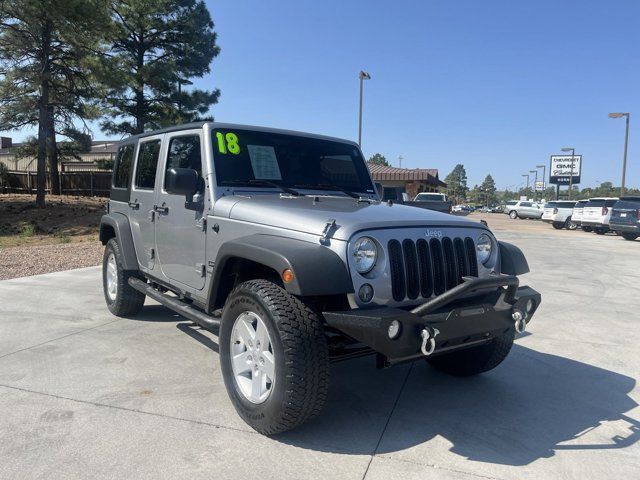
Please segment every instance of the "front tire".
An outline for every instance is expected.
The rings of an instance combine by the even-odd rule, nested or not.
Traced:
[[[427,362],[433,367],[442,372],[453,376],[462,377],[472,376],[492,370],[502,363],[509,353],[512,347],[514,340],[515,331],[512,329],[507,332],[495,338],[486,344],[436,356],[432,358],[427,358]]]
[[[518,213],[514,210],[509,213],[509,217],[512,219],[514,219],[518,218]]]
[[[602,228],[594,228],[594,232],[598,235],[604,235],[607,231],[606,229]]]
[[[593,230],[593,228],[592,227],[585,226],[581,227],[582,229],[582,231],[587,232],[592,232]]]
[[[626,233],[625,232],[621,233],[622,236],[625,240],[632,241],[636,240],[640,235],[639,234],[631,233]]]
[[[145,302],[145,295],[132,288],[128,283],[128,279],[136,274],[125,270],[121,248],[116,238],[112,238],[107,243],[103,256],[103,291],[107,305],[112,314],[122,317],[132,316],[140,312]]]
[[[564,224],[556,222],[555,222],[552,224],[554,228],[559,230],[563,228],[564,228]]]
[[[251,280],[238,285],[231,293],[226,301],[222,317],[219,340],[221,367],[226,389],[237,412],[246,423],[261,434],[271,435],[292,429],[304,423],[318,414],[325,403],[329,381],[328,349],[322,322],[316,313],[298,298],[271,282],[264,280]]]

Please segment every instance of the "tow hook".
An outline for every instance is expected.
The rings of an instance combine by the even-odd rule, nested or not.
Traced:
[[[421,346],[421,351],[424,356],[430,356],[434,352],[435,348],[435,337],[440,333],[438,329],[428,327],[423,328],[421,332],[422,343]]]
[[[512,318],[514,321],[515,329],[517,333],[521,334],[525,332],[527,324],[526,323],[526,315],[522,311],[515,309],[512,314]]]

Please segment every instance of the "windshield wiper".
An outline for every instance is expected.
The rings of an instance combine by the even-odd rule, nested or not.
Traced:
[[[298,184],[294,185],[295,187],[302,188],[314,189],[325,190],[335,190],[340,191],[353,198],[358,199],[363,198],[362,196],[349,190],[344,188],[337,185],[331,184],[323,183],[321,184]]]
[[[247,186],[251,185],[255,185],[270,186],[280,189],[283,193],[288,193],[295,196],[306,196],[298,191],[283,185],[277,182],[263,179],[248,179],[246,180],[228,180],[221,182],[221,185]]]

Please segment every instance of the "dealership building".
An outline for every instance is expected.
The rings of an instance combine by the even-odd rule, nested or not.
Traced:
[[[367,162],[370,171],[375,182],[381,183],[384,187],[402,187],[412,200],[418,193],[425,192],[437,192],[447,187],[446,183],[440,181],[437,169],[423,169],[419,168],[415,169],[401,168],[381,165]]]

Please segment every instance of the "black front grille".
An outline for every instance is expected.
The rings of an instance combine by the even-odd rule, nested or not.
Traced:
[[[439,295],[460,284],[464,276],[478,276],[478,270],[476,252],[474,241],[469,237],[463,238],[453,238],[445,237],[441,239],[433,238],[429,241],[420,238],[417,242],[407,238],[401,242],[395,239],[388,242],[389,263],[392,286],[392,293],[394,300],[401,301],[407,298],[413,300],[419,297],[428,298],[434,295]]]

